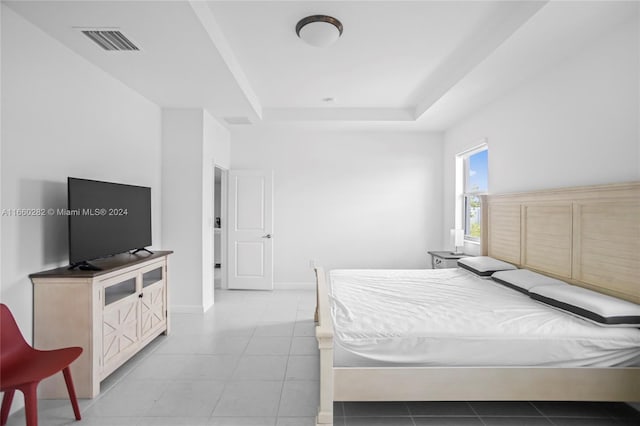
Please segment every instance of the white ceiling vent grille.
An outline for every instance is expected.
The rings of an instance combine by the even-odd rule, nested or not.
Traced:
[[[140,49],[118,30],[82,30],[83,35],[84,34],[105,50],[112,51],[139,51]]]
[[[224,117],[224,119],[228,124],[233,125],[247,125],[252,124],[249,118],[244,116],[240,116],[238,117]]]

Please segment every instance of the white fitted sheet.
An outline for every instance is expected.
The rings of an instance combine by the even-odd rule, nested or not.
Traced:
[[[433,270],[334,270],[329,273],[331,310],[334,324],[335,365],[348,367],[396,365],[411,366],[538,366],[577,367],[640,366],[640,330],[633,328],[606,328],[554,309],[532,299],[526,295],[489,280],[477,277],[467,271],[458,268]]]

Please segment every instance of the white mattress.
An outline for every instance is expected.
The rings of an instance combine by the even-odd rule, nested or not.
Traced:
[[[548,366],[569,367],[592,366],[640,366],[640,330],[635,328],[610,328],[602,327],[534,301],[526,295],[489,280],[480,278],[463,269],[441,269],[437,270],[334,270],[330,272],[330,299],[335,332],[335,366],[373,366],[396,365],[423,366]]]

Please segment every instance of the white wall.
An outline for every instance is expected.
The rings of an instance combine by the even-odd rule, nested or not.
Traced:
[[[213,209],[213,177],[214,161],[223,166],[229,164],[229,132],[207,113],[201,109],[163,109],[162,118],[162,186],[163,198],[162,211],[163,223],[162,230],[164,247],[175,252],[170,259],[169,276],[170,308],[176,312],[205,312],[213,303]]]
[[[442,140],[440,135],[409,133],[341,131],[337,132],[315,130],[257,127],[236,127],[232,132],[231,168],[274,170],[274,279],[277,285],[313,282],[313,274],[309,263],[312,259],[325,268],[367,268],[423,268],[428,266],[427,250],[442,248]]]
[[[2,127],[1,180],[2,208],[66,208],[66,177],[72,176],[150,186],[152,190],[153,226],[153,246],[161,246],[160,231],[161,112],[158,107],[78,56],[2,5]],[[67,217],[20,217],[2,216],[2,270],[0,299],[10,306],[25,337],[31,341],[32,319],[32,290],[28,274],[68,263]],[[14,403],[14,410],[20,408],[20,403]]]
[[[203,130],[204,134],[204,139],[207,146],[210,146],[212,156],[216,165],[220,168],[228,170],[230,167],[231,149],[230,140],[230,132],[206,111],[204,114],[204,126]]]
[[[454,224],[454,189],[455,155],[473,146],[486,137],[489,147],[489,192],[494,193],[515,192],[551,188],[632,181],[640,179],[639,86],[639,29],[637,15],[556,65],[449,129],[445,135],[444,161],[445,233]]]
[[[202,252],[201,242],[202,238],[201,226],[202,206],[202,109],[163,109],[162,114],[162,215],[163,219],[162,231],[165,248],[175,252],[170,258],[168,277],[170,283],[169,298],[171,310],[201,312],[202,308],[201,284],[203,279],[201,262]]]

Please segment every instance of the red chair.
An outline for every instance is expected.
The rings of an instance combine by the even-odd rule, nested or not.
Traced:
[[[37,387],[40,381],[62,370],[75,416],[76,420],[82,420],[69,367],[72,362],[79,357],[82,352],[82,347],[72,347],[45,351],[34,349],[24,339],[8,307],[0,303],[0,391],[4,392],[0,414],[0,426],[6,425],[15,390],[19,390],[24,394],[26,419],[27,426],[37,426]]]

